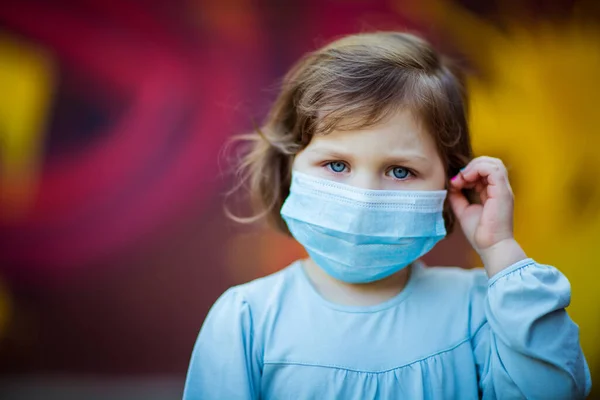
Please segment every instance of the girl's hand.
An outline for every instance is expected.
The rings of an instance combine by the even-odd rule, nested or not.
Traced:
[[[513,237],[513,208],[514,202],[512,190],[509,183],[506,169],[501,160],[489,157],[478,157],[473,160],[450,181],[449,196],[450,203],[467,239],[481,258],[490,277],[505,268],[525,258],[525,254]],[[470,204],[461,189],[474,189],[480,198],[480,204]]]

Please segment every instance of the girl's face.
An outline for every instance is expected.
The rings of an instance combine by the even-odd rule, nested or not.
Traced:
[[[411,115],[409,111],[400,111],[379,125],[362,130],[334,131],[326,135],[314,136],[308,146],[296,156],[293,166],[294,170],[315,176],[366,189],[385,190],[445,190],[446,178],[442,160],[438,154],[434,140]]]

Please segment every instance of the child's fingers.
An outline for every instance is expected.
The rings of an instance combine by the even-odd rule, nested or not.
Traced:
[[[505,169],[503,162],[500,159],[492,157],[486,156],[480,156],[470,161],[461,171],[461,172],[465,173],[469,172],[472,168],[476,167],[480,164],[485,163],[490,163],[496,165],[501,169]]]
[[[459,221],[465,210],[470,204],[468,200],[463,193],[459,190],[450,190],[448,193],[448,199],[450,203],[452,209]]]
[[[451,188],[459,190],[465,189],[469,189],[474,188],[477,182],[473,180],[469,180],[465,179],[465,176],[460,172],[456,175],[450,180]]]
[[[468,181],[465,177],[460,171],[459,173],[450,180],[451,188],[459,190],[466,189],[470,189],[475,188],[478,183],[481,183],[477,180],[470,178]]]
[[[504,166],[500,161],[496,162],[484,160],[477,160],[478,162],[473,164],[469,164],[465,169],[461,171],[461,175],[465,178],[466,181],[471,181],[476,179],[480,176],[495,179],[493,178],[505,177],[507,176],[507,172]]]
[[[462,176],[460,172],[458,174],[451,178],[450,182],[451,188],[453,188],[459,190],[463,189],[467,183],[463,176]]]
[[[467,166],[466,166],[455,176],[451,180],[452,185],[453,187],[462,189],[467,188],[473,188],[475,185],[475,181],[480,177],[476,174],[473,175],[474,167],[476,171],[477,166],[483,163],[498,163],[503,164],[500,160],[485,156],[474,158]]]
[[[477,188],[477,186],[483,184],[485,188],[486,195],[493,197],[507,197],[512,196],[512,191],[508,182],[507,172],[504,166],[500,160],[487,157],[481,157],[474,160],[451,181],[452,185],[456,188],[466,188],[473,187]]]
[[[484,177],[487,182],[488,178],[492,180],[491,184],[499,184],[503,182],[508,183],[508,173],[506,168],[500,159],[486,156],[481,156],[471,161],[461,172],[462,175],[467,182],[476,180],[479,177]]]

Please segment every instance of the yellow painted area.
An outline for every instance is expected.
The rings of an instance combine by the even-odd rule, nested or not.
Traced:
[[[471,84],[474,149],[479,154],[490,154],[504,157],[511,167],[510,176],[514,177],[516,198],[516,235],[528,253],[539,261],[555,265],[568,275],[573,287],[573,305],[568,312],[580,324],[583,344],[587,357],[596,360],[600,358],[600,292],[597,287],[600,276],[600,254],[597,245],[600,235],[600,114],[592,106],[600,104],[600,51],[600,32],[566,32],[558,29],[554,31],[536,32],[536,37],[530,36],[515,40],[513,45],[498,46],[500,51],[492,53],[495,63],[504,63],[506,68],[497,68],[491,85],[473,80]],[[525,36],[528,32],[520,31],[517,37]]]
[[[464,10],[443,1],[426,1],[420,4],[417,17],[436,21],[439,28],[453,35],[453,39],[479,69],[481,74],[469,80],[471,103],[471,124],[475,154],[498,156],[507,164],[516,198],[516,237],[530,256],[543,263],[554,265],[566,274],[573,286],[572,304],[567,311],[580,326],[582,345],[594,378],[600,374],[600,319],[600,181],[600,27],[585,22],[583,8],[567,23],[541,22],[526,27],[514,17],[507,18],[502,33]]]
[[[0,219],[16,218],[27,210],[35,192],[42,147],[42,140],[47,124],[54,85],[54,64],[49,56],[33,45],[4,34],[0,34],[0,87],[2,91],[0,98]]]

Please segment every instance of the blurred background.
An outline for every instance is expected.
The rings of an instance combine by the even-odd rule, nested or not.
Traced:
[[[600,259],[600,133],[600,14],[595,2],[556,1],[278,0],[66,1],[3,0],[0,15],[0,399],[181,399],[186,369],[196,335],[210,306],[227,287],[276,271],[303,254],[297,244],[263,227],[241,227],[227,220],[223,213],[224,194],[233,184],[227,159],[219,156],[227,138],[248,131],[264,117],[285,71],[304,53],[340,35],[379,29],[398,29],[420,32],[470,71],[471,119],[475,152],[502,158],[508,166],[516,198],[516,236],[530,255],[541,262],[559,267],[571,280],[573,292],[570,315],[580,325],[582,342],[594,379],[600,378]],[[479,264],[458,231],[425,258],[431,264],[474,266]]]

